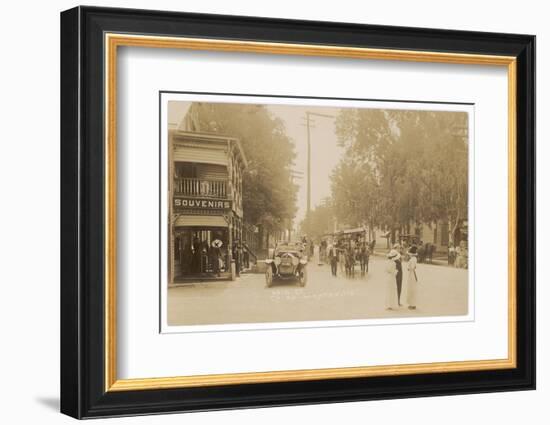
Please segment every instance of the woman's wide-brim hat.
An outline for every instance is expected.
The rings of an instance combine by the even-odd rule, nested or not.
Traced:
[[[394,260],[400,258],[400,254],[394,249],[392,249],[387,255],[388,258]]]
[[[411,255],[417,255],[417,247],[415,246],[413,246],[409,249],[408,254]]]

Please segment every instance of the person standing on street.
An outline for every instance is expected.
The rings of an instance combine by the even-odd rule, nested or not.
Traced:
[[[235,241],[233,245],[233,253],[232,251],[233,258],[235,262],[235,267],[236,277],[240,277],[241,265],[241,250],[240,243],[239,241]]]
[[[462,252],[461,254],[461,249],[460,245],[457,245],[455,249],[455,260],[453,266],[459,268],[461,267],[461,258]]]
[[[194,273],[200,273],[201,271],[201,244],[200,239],[196,236],[195,236],[192,243],[193,253],[191,265],[191,272]]]
[[[454,266],[455,262],[456,252],[453,242],[450,242],[448,248],[448,265],[450,266]]]
[[[343,275],[345,272],[345,256],[346,248],[343,242],[340,241],[338,244],[338,259],[340,270],[340,271]]]
[[[337,275],[338,259],[338,255],[337,248],[332,244],[330,244],[328,248],[328,258],[331,266],[331,270],[332,276],[336,277]]]
[[[325,263],[326,262],[327,250],[327,241],[324,239],[321,240],[319,251],[320,253],[320,261],[321,263]]]
[[[369,248],[366,242],[362,242],[359,253],[359,257],[361,272],[361,276],[363,276],[368,272],[369,252]]]
[[[354,276],[355,262],[355,250],[350,243],[348,245],[345,252],[345,264],[346,276],[349,278],[353,278]]]
[[[400,299],[401,294],[402,290],[402,284],[403,276],[401,256],[399,253],[400,248],[400,244],[395,244],[391,252],[394,252],[396,255],[394,261],[395,261],[396,273],[395,277],[396,281],[397,295],[398,306],[401,306]]]
[[[220,277],[220,267],[221,249],[224,243],[220,239],[216,237],[211,243],[211,247],[210,251],[211,257],[211,262],[213,273],[218,277]]]
[[[413,245],[408,252],[409,256],[409,260],[407,264],[408,275],[407,280],[407,299],[408,309],[415,310],[417,305],[417,298],[419,286],[416,272],[417,262],[417,247]]]
[[[400,255],[394,249],[387,254],[387,260],[384,268],[385,274],[385,306],[386,310],[393,310],[397,308],[397,300],[395,288],[396,276],[397,271],[395,263],[395,259]]]

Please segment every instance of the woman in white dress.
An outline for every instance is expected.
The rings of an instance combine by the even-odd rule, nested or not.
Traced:
[[[340,271],[342,273],[346,272],[345,271],[345,249],[344,245],[343,245],[340,244],[339,248],[338,246],[338,259]]]
[[[410,257],[407,266],[408,271],[407,284],[407,299],[408,309],[415,310],[417,305],[417,299],[419,286],[416,272],[417,262],[417,246],[412,246],[408,253]]]
[[[397,304],[396,277],[397,270],[395,260],[399,257],[399,253],[395,250],[391,250],[388,254],[386,264],[384,265],[385,277],[385,306],[386,310],[392,310],[397,309]]]

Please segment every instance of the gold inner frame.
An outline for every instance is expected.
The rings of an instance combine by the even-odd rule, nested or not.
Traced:
[[[486,55],[331,46],[188,38],[151,36],[105,33],[105,135],[105,284],[105,391],[121,391],[278,382],[379,376],[490,370],[515,368],[517,363],[516,354],[516,206],[516,81],[516,57]],[[117,379],[116,368],[116,263],[116,148],[117,48],[121,46],[240,52],[272,54],[334,57],[401,61],[503,66],[507,68],[508,76],[508,357],[504,359],[353,367],[257,372],[130,379]]]

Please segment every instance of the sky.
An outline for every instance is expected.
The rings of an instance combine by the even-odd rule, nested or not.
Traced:
[[[331,192],[330,176],[334,167],[339,163],[344,150],[338,146],[335,130],[334,119],[330,118],[311,116],[312,123],[310,132],[311,148],[311,209],[322,203],[323,199],[330,196]],[[337,116],[341,108],[325,107],[297,106],[280,105],[267,105],[267,109],[276,117],[280,118],[284,123],[287,134],[294,142],[296,153],[295,163],[293,169],[303,175],[303,179],[296,179],[295,182],[299,187],[297,203],[298,210],[295,219],[295,225],[299,224],[305,216],[307,208],[307,130],[305,124],[306,112]]]

